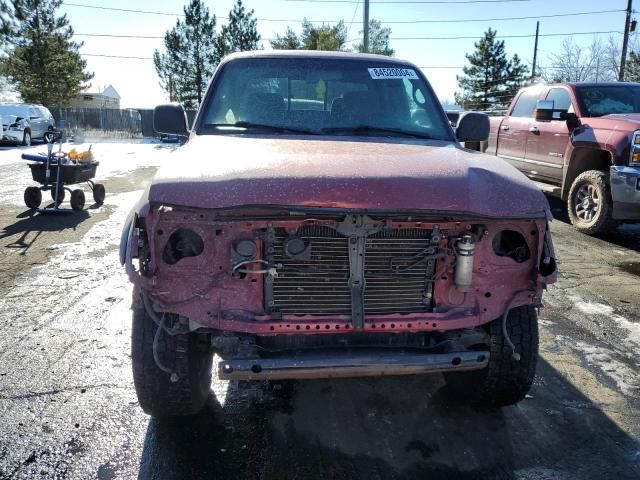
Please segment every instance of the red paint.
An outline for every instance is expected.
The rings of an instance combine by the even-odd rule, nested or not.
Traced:
[[[189,227],[203,237],[205,249],[202,255],[183,259],[173,266],[158,260],[147,277],[131,274],[133,282],[148,289],[157,302],[156,309],[183,315],[203,326],[218,329],[267,335],[284,334],[318,334],[352,331],[349,318],[342,316],[285,315],[282,319],[273,319],[264,312],[262,276],[249,275],[243,279],[233,278],[228,254],[232,243],[236,238],[251,236],[254,230],[266,228],[269,223],[277,227],[294,229],[307,222],[287,220],[283,222],[258,220],[239,222],[216,221],[216,210],[159,212],[153,209],[146,218],[147,231],[155,252],[161,252],[170,233],[178,228]],[[487,323],[500,316],[516,291],[527,290],[531,292],[520,296],[513,306],[540,303],[544,284],[555,282],[555,274],[547,278],[541,278],[537,271],[544,233],[547,227],[545,219],[483,222],[490,233],[476,246],[473,288],[467,295],[458,292],[453,284],[453,266],[435,283],[434,296],[438,309],[437,313],[370,315],[365,316],[365,331],[440,331],[471,327]],[[524,263],[518,263],[507,257],[499,257],[494,254],[491,245],[493,237],[501,229],[519,230],[528,240],[532,257]],[[465,223],[443,221],[436,224],[450,238],[465,232]],[[420,228],[431,230],[436,223],[432,220],[418,222],[414,221],[393,222],[392,228]],[[335,224],[331,219],[315,223],[331,226]]]
[[[149,191],[149,199],[151,203],[206,208],[226,208],[245,205],[295,205],[363,209],[451,212],[477,216],[522,218],[529,217],[544,217],[549,205],[542,193],[521,174],[501,160],[466,150],[450,142],[389,139],[318,137],[286,138],[279,136],[254,137],[224,135],[202,135],[194,138],[176,153],[172,162],[161,168]]]

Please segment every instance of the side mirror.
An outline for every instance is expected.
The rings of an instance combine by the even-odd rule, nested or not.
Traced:
[[[567,120],[568,110],[564,109],[556,109],[554,100],[538,100],[536,106],[534,114],[535,120],[538,121]]]
[[[534,115],[536,121],[549,121],[553,119],[554,110],[555,102],[552,100],[538,100],[536,104]]]
[[[188,123],[186,112],[181,105],[173,103],[158,106],[154,108],[153,123],[154,129],[157,133],[169,135],[188,136],[189,134]]]
[[[465,112],[460,115],[457,125],[456,132],[457,139],[461,142],[476,141],[480,142],[488,140],[490,129],[490,122],[487,114],[476,112]]]

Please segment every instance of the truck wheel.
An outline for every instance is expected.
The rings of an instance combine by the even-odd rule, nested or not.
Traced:
[[[571,223],[579,232],[589,235],[593,235],[605,233],[613,229],[617,224],[612,218],[612,208],[613,204],[610,191],[609,176],[605,171],[589,170],[578,175],[571,186],[568,198],[568,213]]]
[[[524,398],[531,386],[534,377],[538,355],[538,327],[536,310],[531,306],[522,306],[511,309],[507,319],[507,330],[520,358],[519,362],[513,359],[511,350],[505,340],[502,330],[502,319],[497,319],[487,325],[490,336],[490,355],[488,366],[481,370],[465,372],[451,372],[443,374],[448,386],[454,395],[476,406],[488,408],[494,408],[515,404]]]
[[[74,189],[71,194],[70,201],[71,206],[74,211],[80,211],[84,208],[85,202],[85,195],[83,191],[79,189]]]
[[[39,188],[31,186],[33,187],[27,187],[24,192],[24,201],[26,206],[31,209],[34,209],[39,207],[42,201],[42,194]]]
[[[212,362],[212,355],[208,335],[193,333],[171,336],[162,331],[158,341],[158,356],[163,364],[178,373],[177,381],[173,382],[168,374],[157,366],[153,354],[153,344],[157,326],[146,312],[139,293],[135,291],[134,296],[132,336],[132,364],[134,383],[140,405],[145,412],[155,417],[168,417],[192,415],[198,413],[204,405],[210,393]]]

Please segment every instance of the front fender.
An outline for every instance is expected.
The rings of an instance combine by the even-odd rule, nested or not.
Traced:
[[[132,231],[136,214],[135,209],[132,209],[125,220],[121,234],[119,252],[119,259],[122,266],[124,266],[126,261],[127,246],[130,238],[133,232]]]

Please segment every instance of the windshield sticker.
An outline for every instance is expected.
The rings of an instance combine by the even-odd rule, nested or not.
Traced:
[[[368,68],[368,70],[372,79],[418,79],[416,72],[412,69],[404,68]]]

